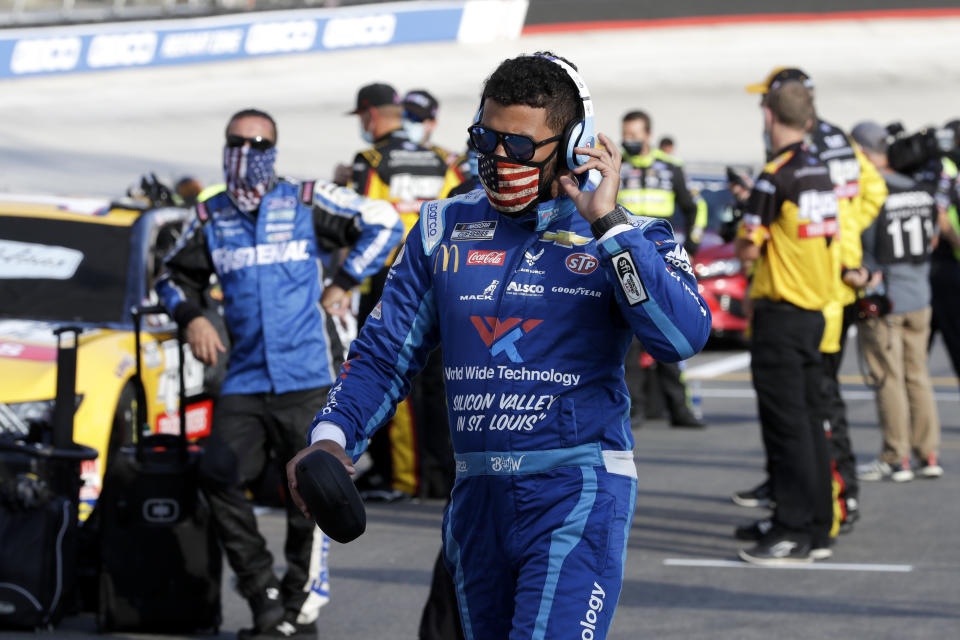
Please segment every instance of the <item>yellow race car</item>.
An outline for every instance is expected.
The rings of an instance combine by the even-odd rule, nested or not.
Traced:
[[[52,330],[69,324],[83,328],[78,341],[74,441],[97,449],[99,456],[82,467],[80,518],[86,519],[100,493],[104,471],[114,451],[135,438],[137,393],[135,346],[131,308],[156,302],[153,286],[164,254],[173,246],[190,214],[187,209],[175,207],[151,208],[131,200],[119,205],[100,199],[62,198],[0,195],[0,437],[41,430],[51,423],[55,395],[57,343]],[[179,403],[178,351],[174,325],[166,315],[145,316],[141,350],[148,425],[149,430],[175,433],[179,428]],[[184,377],[187,399],[187,432],[192,439],[208,435],[214,402],[205,391],[211,381],[211,373],[184,348]]]

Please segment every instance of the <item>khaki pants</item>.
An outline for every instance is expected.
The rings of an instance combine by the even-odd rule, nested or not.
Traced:
[[[876,392],[877,410],[883,433],[882,460],[891,463],[910,458],[911,452],[924,461],[929,453],[937,453],[940,441],[940,425],[927,366],[927,350],[930,327],[931,309],[927,307],[916,311],[888,315],[882,318],[871,318],[859,326],[863,334],[862,346],[867,364],[874,377],[881,382]]]

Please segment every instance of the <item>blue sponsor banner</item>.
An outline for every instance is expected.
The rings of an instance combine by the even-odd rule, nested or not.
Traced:
[[[0,78],[217,61],[257,56],[312,52],[421,42],[457,40],[465,2],[415,2],[374,5],[362,8],[324,9],[253,13],[207,18],[12,30],[0,34]]]

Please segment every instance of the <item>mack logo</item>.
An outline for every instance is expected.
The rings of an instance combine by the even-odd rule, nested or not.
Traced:
[[[493,301],[493,294],[499,284],[499,280],[494,279],[483,291],[481,294],[462,295],[458,297],[461,301],[482,300]]]
[[[632,257],[628,251],[624,251],[614,255],[613,261],[620,286],[628,304],[631,306],[644,302],[648,299],[648,295],[636,269]]]
[[[556,245],[569,248],[576,246],[581,246],[589,243],[592,239],[581,236],[571,231],[558,231],[556,232],[546,232],[542,234],[540,241],[545,242],[551,242]]]
[[[142,512],[143,517],[146,522],[156,524],[169,524],[177,521],[179,517],[180,511],[179,503],[175,500],[167,498],[153,498],[147,500],[143,503]]]
[[[435,256],[433,272],[437,274],[438,266],[442,265],[442,271],[446,272],[452,256],[453,270],[456,274],[458,270],[459,254],[459,249],[457,245],[453,245],[441,244]],[[441,262],[441,254],[442,256],[442,263]]]
[[[518,456],[520,457],[508,456],[490,456],[490,469],[496,473],[504,472],[509,473],[519,471],[520,468],[525,455]]]
[[[589,274],[596,270],[599,263],[596,257],[585,253],[573,253],[565,259],[565,265],[568,270],[576,274],[583,275]]]
[[[308,241],[304,239],[268,244],[260,244],[253,246],[232,248],[222,247],[214,250],[211,256],[216,269],[221,275],[234,271],[257,265],[266,265],[310,260],[307,248]]]
[[[482,266],[499,265],[503,265],[506,254],[506,250],[469,250],[466,265],[477,265]]]
[[[490,349],[491,355],[497,355],[504,352],[512,362],[524,362],[516,347],[516,342],[544,321],[540,319],[507,318],[502,320],[494,317],[469,316],[483,343]]]

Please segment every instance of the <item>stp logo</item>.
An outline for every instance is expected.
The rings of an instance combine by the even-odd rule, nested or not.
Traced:
[[[505,250],[469,250],[467,258],[466,265],[503,265],[504,263],[506,252]]]
[[[512,362],[525,362],[517,350],[515,343],[526,334],[544,321],[537,319],[507,318],[503,320],[493,317],[470,316],[471,321],[478,332],[485,345],[490,348],[491,355],[497,355],[503,351],[507,356]]]
[[[567,269],[576,274],[585,275],[594,272],[599,264],[596,257],[585,253],[573,253],[565,259],[565,264]]]

